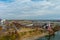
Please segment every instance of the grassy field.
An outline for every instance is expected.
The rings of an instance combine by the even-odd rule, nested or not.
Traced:
[[[43,36],[48,35],[48,31],[45,29],[36,26],[34,27],[34,26],[32,26],[33,28],[20,25],[20,24],[31,24],[32,22],[30,22],[30,21],[26,22],[26,21],[22,21],[18,23],[10,22],[9,24],[6,25],[6,29],[5,28],[3,33],[3,29],[0,27],[0,40],[28,40],[28,39],[35,39],[35,38],[38,38]],[[56,30],[60,30],[60,26],[56,24],[52,28],[54,28],[54,31],[56,31]],[[19,28],[16,30],[16,28]],[[15,27],[17,27],[15,28]],[[8,29],[8,28],[10,28]],[[19,23],[20,23],[20,24]],[[55,27],[55,28],[54,27]]]
[[[39,28],[35,29],[37,28],[32,29],[30,28],[20,28],[22,29],[18,30],[18,32],[12,32],[15,30],[10,30],[6,31],[4,35],[2,33],[2,36],[0,36],[0,40],[17,40],[15,39],[19,40],[18,39],[22,40],[23,38],[27,38],[40,35],[43,33],[46,33],[42,30],[44,29]],[[37,31],[37,29],[38,29],[38,30]]]

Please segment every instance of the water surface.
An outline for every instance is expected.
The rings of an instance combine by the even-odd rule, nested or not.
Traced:
[[[55,37],[51,37],[50,40],[60,40],[60,31],[59,31],[55,33]],[[36,40],[48,40],[47,37],[43,37],[38,39]]]

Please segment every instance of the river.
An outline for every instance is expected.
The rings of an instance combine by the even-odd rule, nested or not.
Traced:
[[[59,31],[55,33],[55,36],[50,38],[50,40],[60,40],[60,31]],[[42,37],[38,39],[36,40],[48,40],[47,37]]]

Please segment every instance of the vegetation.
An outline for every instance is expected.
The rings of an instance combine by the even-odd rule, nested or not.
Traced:
[[[13,23],[12,22],[6,25],[6,27],[8,27],[9,29],[6,30],[7,34],[5,35],[2,34],[2,36],[0,36],[0,40],[17,40],[24,37],[26,38],[26,37],[32,37],[32,36],[41,35],[42,33],[46,33],[48,31],[44,29],[39,27],[36,27],[32,29],[32,28],[29,27],[28,28],[26,26],[23,26],[21,24],[18,23],[14,23],[14,22]],[[54,28],[52,28],[55,33],[55,31],[60,30],[60,25],[55,25],[55,27]],[[17,31],[14,27],[19,28],[19,31]],[[48,35],[46,37],[51,37],[50,35]],[[2,28],[0,27],[0,30],[2,30]],[[16,32],[13,32],[13,31],[16,31]],[[25,21],[24,23],[26,23]],[[47,38],[50,39],[50,38]],[[33,26],[32,26],[33,27]],[[11,32],[12,31],[12,32]]]
[[[0,40],[15,40],[16,38],[15,34],[11,35],[7,35],[0,37]]]

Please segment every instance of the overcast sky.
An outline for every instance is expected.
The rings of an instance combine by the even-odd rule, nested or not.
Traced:
[[[60,19],[60,0],[0,0],[0,18],[5,19],[29,19],[27,20],[35,19],[33,20],[38,19],[36,20],[43,19]]]

